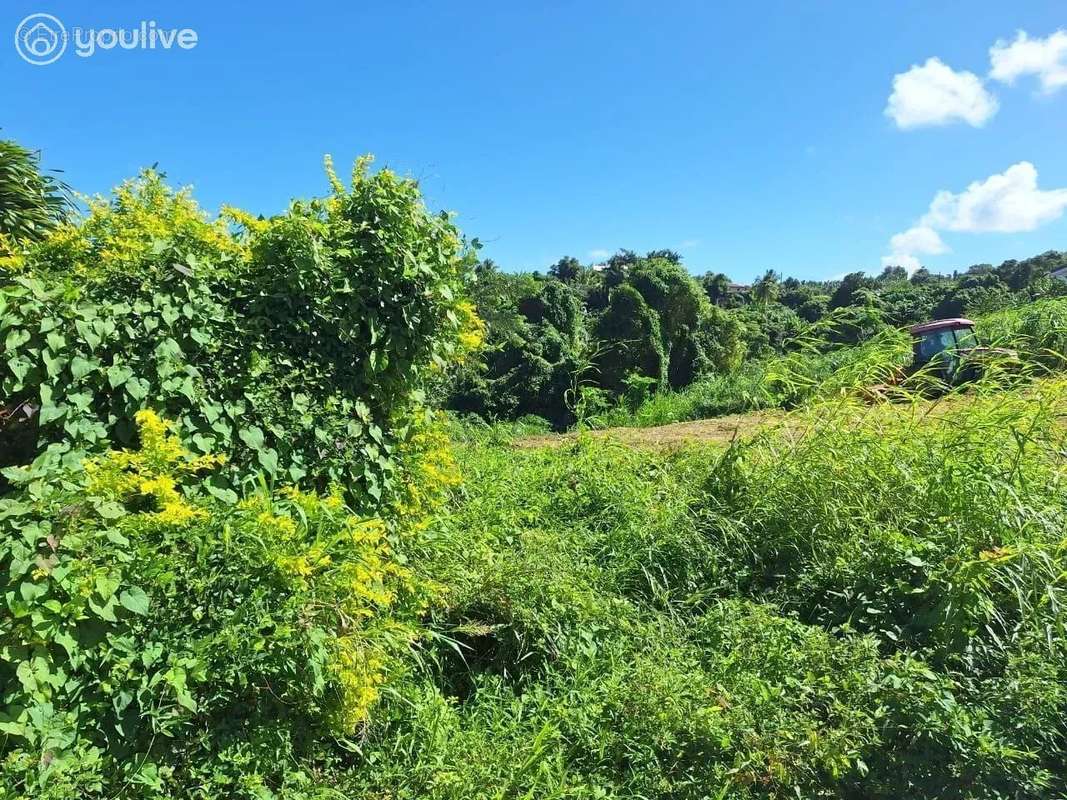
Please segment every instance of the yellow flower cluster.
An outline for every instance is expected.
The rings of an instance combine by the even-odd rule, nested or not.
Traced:
[[[183,252],[212,261],[223,255],[244,256],[247,250],[230,232],[227,219],[210,220],[191,197],[189,190],[173,192],[158,174],[146,170],[139,178],[127,181],[117,188],[111,201],[103,197],[87,198],[89,212],[82,225],[62,224],[31,254],[31,258],[53,266],[62,265],[80,279],[91,280],[116,274],[129,275],[134,266],[151,263],[158,256],[157,243],[172,243]]]
[[[339,684],[342,701],[338,714],[337,724],[344,731],[351,731],[366,720],[370,711],[380,695],[380,687],[386,680],[386,662],[379,650],[366,647],[366,643],[359,637],[341,637],[336,640],[335,655],[331,666]]]
[[[266,230],[269,226],[269,221],[257,217],[248,212],[233,206],[225,205],[220,209],[220,217],[228,222],[239,226],[250,234],[259,234]]]
[[[0,233],[0,269],[8,270],[13,272],[21,269],[24,263],[24,258],[21,252],[21,249],[14,238],[4,233]]]
[[[461,350],[460,357],[466,357],[475,354],[481,350],[485,342],[487,327],[485,322],[479,317],[473,304],[468,301],[462,301],[456,305],[456,313],[460,323],[459,342]]]
[[[347,511],[340,488],[334,487],[325,496],[286,486],[272,496],[262,492],[242,500],[237,507],[256,521],[257,534],[270,554],[279,575],[308,602],[307,613],[310,619],[335,614],[336,637],[332,642],[328,672],[340,698],[334,712],[336,725],[347,734],[365,722],[378,697],[392,662],[389,648],[409,643],[417,633],[397,609],[402,601],[416,600],[404,613],[418,615],[423,608],[414,574],[395,560],[390,543],[390,526],[380,518],[358,518]]]
[[[179,491],[179,478],[219,466],[225,459],[221,456],[204,456],[192,458],[166,423],[154,412],[142,409],[135,416],[141,443],[140,451],[113,451],[104,456],[86,461],[85,468],[89,481],[89,490],[94,495],[125,504],[137,498],[150,498],[154,510],[138,516],[141,522],[163,525],[182,525],[206,516],[206,512],[189,504]]]
[[[280,555],[276,557],[275,563],[282,572],[297,579],[301,584],[306,584],[306,580],[319,571],[329,566],[332,562],[331,556],[325,552],[325,548],[322,544],[316,543],[300,554],[294,555]]]
[[[401,449],[401,457],[408,461],[407,477],[400,498],[395,504],[394,511],[404,524],[415,530],[420,530],[428,525],[432,517],[444,503],[450,491],[462,482],[462,477],[453,455],[449,440],[440,427],[432,425],[425,427],[413,436]]]

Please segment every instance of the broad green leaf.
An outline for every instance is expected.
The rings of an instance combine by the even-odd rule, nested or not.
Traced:
[[[239,437],[243,443],[251,449],[258,450],[263,447],[264,441],[264,435],[262,430],[255,426],[239,429]]]
[[[278,465],[278,455],[276,451],[270,448],[265,448],[257,451],[257,457],[260,464],[272,475],[277,471]]]
[[[121,592],[119,596],[119,601],[122,606],[133,613],[140,615],[147,615],[149,608],[149,599],[146,593],[140,587],[132,587]]]
[[[15,328],[8,333],[5,342],[5,351],[9,353],[13,352],[30,340],[31,336],[25,329]]]
[[[114,389],[126,383],[132,377],[133,372],[130,368],[120,365],[112,365],[107,371],[109,385]]]
[[[70,367],[71,374],[75,380],[79,380],[94,370],[98,366],[98,362],[91,361],[76,354],[71,360]]]

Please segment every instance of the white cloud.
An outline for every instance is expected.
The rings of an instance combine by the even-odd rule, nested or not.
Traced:
[[[990,50],[991,68],[990,77],[1011,85],[1021,76],[1034,75],[1038,77],[1044,93],[1051,93],[1067,85],[1067,30],[1060,29],[1046,38],[1031,38],[1023,31],[1019,31],[1014,42],[998,40]]]
[[[1067,189],[1042,190],[1037,187],[1037,171],[1032,163],[1024,161],[1010,167],[1004,172],[970,184],[963,192],[956,194],[944,190],[937,193],[921,223],[942,230],[977,233],[990,232],[1006,233],[1032,231],[1041,225],[1058,218],[1067,206]]]
[[[903,266],[910,275],[922,266],[917,254],[932,255],[942,254],[950,251],[937,232],[925,224],[919,224],[901,233],[896,234],[890,238],[890,255],[883,256],[881,260],[883,267],[892,266]]]
[[[924,225],[917,225],[904,232],[894,235],[890,241],[890,246],[893,253],[922,254],[942,254],[950,251],[933,228]]]
[[[1038,188],[1038,172],[1032,163],[1024,161],[1013,165],[1003,172],[972,183],[963,191],[958,193],[942,190],[936,194],[927,211],[916,225],[890,239],[891,254],[882,258],[883,265],[902,265],[912,272],[920,265],[915,256],[923,254],[933,255],[950,252],[937,231],[973,233],[1010,233],[1030,231],[1061,216],[1067,207],[1067,188],[1044,190]]]
[[[608,258],[610,255],[610,251],[603,249],[594,249],[589,251],[588,255],[591,259],[598,260],[602,260]]]
[[[895,121],[900,130],[949,124],[958,121],[964,121],[973,126],[980,127],[998,111],[998,103],[995,97],[984,88],[981,78],[970,72],[953,70],[937,58],[929,58],[923,66],[914,65],[906,72],[894,75],[893,90],[884,113]]]

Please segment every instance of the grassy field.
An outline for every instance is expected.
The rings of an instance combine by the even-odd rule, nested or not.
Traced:
[[[584,434],[553,448],[517,449],[505,437],[473,436],[459,449],[464,482],[453,494],[448,513],[411,555],[411,563],[443,589],[433,623],[437,637],[388,705],[388,722],[371,727],[362,746],[366,768],[349,774],[345,787],[382,797],[692,798],[759,797],[1057,797],[1067,791],[1067,630],[1063,610],[1067,516],[1064,423],[1067,383],[1048,380],[1024,390],[979,392],[931,413],[927,404],[822,403],[728,445],[695,446],[664,456]]]
[[[499,353],[468,298],[475,256],[446,216],[428,213],[416,183],[357,159],[348,187],[326,159],[331,192],[265,220],[229,207],[215,220],[151,169],[92,204],[84,220],[31,216],[30,239],[0,243],[0,334],[4,338],[0,463],[0,800],[339,800],[834,798],[841,800],[1067,798],[1067,363],[1067,299],[1035,302],[981,319],[984,341],[1012,348],[966,387],[943,387],[926,374],[907,375],[909,336],[885,327],[857,347],[838,347],[880,327],[871,307],[853,336],[790,341],[782,355],[730,369],[729,318],[696,301],[693,330],[673,312],[705,296],[680,265],[658,257],[633,262],[590,331],[582,320],[580,298],[556,280],[529,312],[556,322],[514,326],[512,344],[536,328],[546,347],[514,347],[493,381],[475,380]],[[558,425],[577,417],[573,435],[547,437],[547,419],[530,416],[495,425],[446,417],[426,394],[446,375],[466,375],[488,408],[543,411]],[[589,332],[620,342],[644,341],[601,387],[581,383]],[[718,373],[681,392],[647,394],[672,378],[688,359]]]

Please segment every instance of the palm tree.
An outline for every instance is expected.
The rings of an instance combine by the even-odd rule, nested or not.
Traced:
[[[757,302],[764,304],[771,302],[778,297],[779,289],[779,276],[774,270],[768,269],[762,277],[753,285],[752,290],[753,295]]]
[[[54,177],[40,172],[40,154],[29,150],[11,140],[0,140],[0,234],[15,240],[38,241],[61,222],[74,207],[72,193],[68,186]]]

